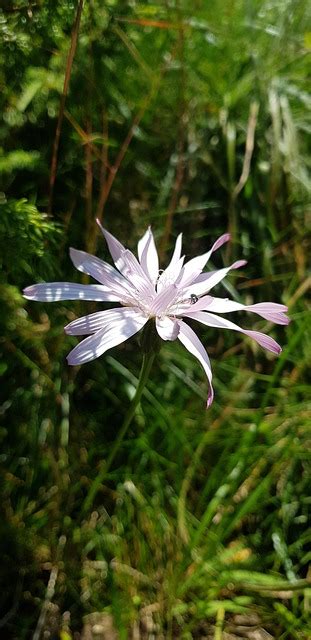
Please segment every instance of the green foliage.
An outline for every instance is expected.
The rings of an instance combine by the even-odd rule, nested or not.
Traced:
[[[26,152],[22,150],[16,150],[2,155],[2,158],[0,155],[0,173],[12,173],[17,170],[26,169],[31,169],[35,168],[39,155],[38,153],[34,152]]]
[[[308,366],[311,357],[307,276],[308,236],[307,198],[310,189],[307,140],[310,124],[307,77],[308,31],[306,0],[273,0],[157,3],[117,0],[84,2],[73,67],[66,67],[78,2],[3,2],[0,9],[0,238],[1,281],[0,366],[2,399],[0,407],[1,471],[1,553],[0,628],[5,637],[27,638],[46,631],[67,640],[89,623],[117,628],[119,637],[212,638],[219,640],[227,634],[256,632],[276,638],[307,640],[311,633],[308,613],[310,597],[310,409]],[[81,280],[68,258],[69,245],[103,254],[105,250],[94,236],[94,217],[102,213],[105,225],[131,248],[149,223],[162,246],[163,262],[176,234],[183,230],[186,255],[203,252],[221,232],[231,230],[233,246],[215,259],[220,266],[238,255],[247,259],[250,282],[232,275],[224,284],[231,298],[249,303],[270,299],[288,304],[292,321],[288,328],[271,328],[265,321],[244,319],[245,327],[270,331],[285,347],[277,362],[243,339],[201,327],[200,334],[213,363],[216,398],[211,410],[205,412],[206,382],[192,357],[176,342],[163,345],[128,435],[103,482],[100,475],[137,384],[141,358],[136,339],[80,369],[67,367],[65,357],[76,339],[64,335],[63,326],[76,316],[95,311],[93,304],[59,302],[54,305],[26,303],[21,294],[22,287],[41,280]],[[66,70],[71,75],[61,129],[53,198],[49,192],[51,160]]]
[[[29,203],[26,199],[18,200],[7,200],[3,196],[3,200],[0,204],[0,243],[2,279],[10,278],[12,283],[21,284],[23,278],[36,275],[34,267],[36,261],[40,260],[40,267],[47,278],[55,271],[56,260],[51,260],[51,255],[46,255],[45,249],[47,244],[51,247],[55,247],[60,234],[60,228],[55,223],[48,220],[47,216],[39,212],[35,205]],[[14,165],[15,170],[18,165]]]

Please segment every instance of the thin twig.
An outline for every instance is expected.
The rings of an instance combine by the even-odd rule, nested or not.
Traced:
[[[101,157],[101,153],[97,148],[92,142],[96,134],[92,134],[88,135],[87,131],[82,128],[72,115],[66,108],[64,111],[64,115],[78,134],[82,141],[82,145],[88,144],[91,148],[93,156],[94,154],[100,161]]]
[[[153,84],[149,93],[144,101],[142,106],[136,115],[118,153],[115,161],[113,165],[107,168],[108,170],[108,175],[101,188],[97,209],[97,218],[102,221],[105,206],[116,176],[128,149],[136,129],[144,115],[147,108],[157,90],[165,70],[164,68]],[[93,227],[93,231],[90,235],[88,247],[88,251],[91,253],[95,253],[96,247],[97,227],[94,223]]]
[[[159,252],[161,260],[163,259],[165,253],[169,238],[171,234],[174,214],[177,208],[178,199],[180,192],[183,180],[185,167],[184,156],[184,135],[185,134],[181,133],[178,145],[178,159],[174,183],[172,188],[172,192],[166,217],[164,231]]]
[[[97,210],[97,218],[101,221],[103,216],[104,208],[117,173],[125,156],[135,131],[141,120],[144,114],[148,104],[152,97],[149,93],[148,99],[144,103],[142,107],[136,115],[128,132],[121,146],[115,162],[111,168],[110,168],[108,177],[101,190]],[[153,96],[153,89],[152,94]]]
[[[174,29],[180,29],[180,23],[178,22],[175,23],[167,21],[162,20],[142,19],[134,19],[126,18],[119,16],[114,18],[118,22],[124,22],[130,24],[135,24],[144,27],[150,27],[163,29],[167,30]],[[190,26],[183,22],[183,27],[187,27],[189,30]]]
[[[245,147],[245,151],[242,170],[240,178],[234,189],[230,189],[228,209],[229,225],[229,230],[231,234],[232,244],[229,244],[227,248],[227,259],[234,259],[236,255],[237,227],[238,225],[237,213],[235,204],[237,197],[244,187],[248,179],[250,172],[250,168],[254,147],[255,132],[259,108],[259,104],[256,102],[252,102],[250,106]]]
[[[86,217],[86,221],[87,237],[92,225],[92,213],[93,177],[92,154],[92,149],[91,145],[88,141],[85,146],[85,160],[86,164],[85,181],[85,187],[86,207],[85,211]],[[87,120],[86,126],[88,138],[90,138],[92,131],[92,127],[91,120],[89,117]]]
[[[177,208],[178,199],[180,192],[183,180],[185,168],[184,153],[185,143],[186,119],[185,108],[186,110],[185,99],[185,74],[184,51],[184,26],[182,21],[180,21],[180,25],[178,43],[179,56],[181,67],[179,101],[179,123],[178,130],[177,157],[178,157],[173,187],[166,218],[164,232],[162,238],[160,250],[160,258],[163,259],[172,229],[174,214]]]
[[[245,152],[243,164],[242,171],[239,181],[235,187],[232,196],[234,201],[238,195],[241,191],[245,185],[249,176],[252,156],[253,154],[255,133],[259,108],[259,104],[256,102],[252,102],[250,106],[249,120],[248,121],[246,143],[245,148]]]
[[[102,117],[103,127],[103,141],[101,154],[100,177],[100,184],[102,185],[105,183],[107,175],[107,169],[109,166],[109,155],[108,157],[109,149],[109,128],[107,111],[108,110],[104,109]]]
[[[54,186],[56,177],[59,144],[66,99],[68,92],[69,84],[73,62],[77,45],[80,24],[83,6],[83,0],[79,0],[79,3],[71,38],[71,42],[67,60],[63,91],[61,98],[58,118],[54,141],[53,148],[50,173],[48,213],[51,214],[52,210]]]
[[[147,64],[137,49],[134,44],[123,30],[116,24],[112,27],[112,31],[120,38],[127,48],[131,55],[138,65],[149,79],[153,77],[153,72]]]

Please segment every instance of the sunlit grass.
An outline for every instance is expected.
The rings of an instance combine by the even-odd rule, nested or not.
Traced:
[[[308,259],[308,190],[306,133],[309,129],[306,57],[308,46],[306,2],[177,3],[173,6],[118,2],[85,3],[62,127],[51,220],[41,217],[48,207],[49,168],[75,10],[74,4],[49,2],[29,6],[16,0],[14,10],[0,9],[1,108],[0,148],[3,171],[0,184],[1,312],[1,490],[1,552],[0,637],[39,639],[46,632],[67,640],[80,632],[107,625],[107,637],[136,638],[228,640],[237,637],[306,640],[310,637],[310,435],[311,413],[308,370],[311,358]],[[248,259],[247,276],[232,274],[218,293],[249,304],[268,299],[288,305],[292,324],[285,328],[244,317],[244,327],[268,331],[284,346],[278,359],[254,346],[247,338],[201,327],[200,336],[211,357],[216,399],[208,412],[205,408],[207,389],[203,371],[181,345],[165,343],[156,359],[130,429],[103,481],[101,475],[137,384],[142,359],[136,338],[82,368],[68,368],[65,358],[77,339],[63,334],[64,324],[95,309],[83,302],[27,305],[19,292],[34,281],[79,279],[68,258],[68,245],[84,250],[96,244],[93,219],[100,208],[106,226],[133,250],[136,238],[151,224],[164,256],[182,230],[187,258],[203,251],[222,233],[231,230],[234,243],[219,252],[210,268],[223,266],[236,257]],[[97,243],[97,255],[107,257],[103,241]]]

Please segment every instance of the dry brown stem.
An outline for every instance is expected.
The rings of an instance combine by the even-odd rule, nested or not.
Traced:
[[[50,171],[49,192],[48,213],[52,214],[53,198],[54,188],[57,170],[58,152],[62,125],[64,114],[65,104],[68,91],[74,57],[75,55],[77,44],[81,18],[83,6],[83,0],[79,0],[79,3],[73,28],[70,47],[67,60],[63,91],[61,98],[58,118],[55,135],[53,146],[51,165]]]

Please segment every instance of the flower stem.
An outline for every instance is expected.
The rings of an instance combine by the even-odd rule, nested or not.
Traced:
[[[109,455],[107,459],[102,466],[98,474],[92,483],[82,507],[82,514],[89,510],[93,503],[96,495],[117,454],[125,436],[135,414],[136,409],[141,399],[156,353],[153,350],[147,353],[144,353],[142,365],[136,390],[124,419],[122,426],[115,440]]]

